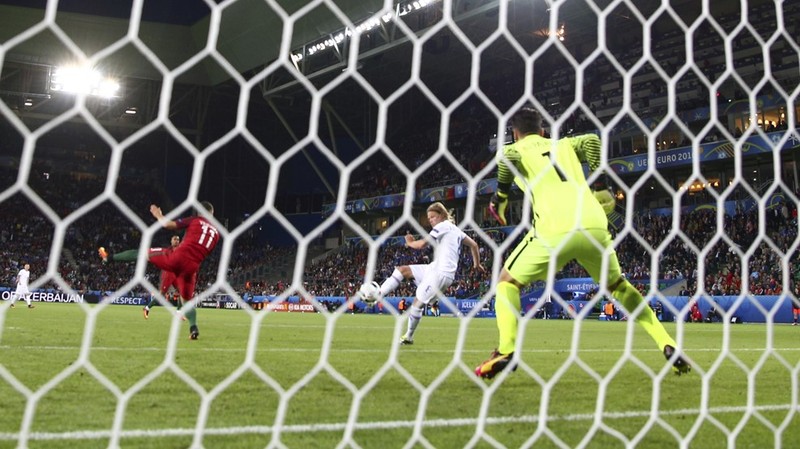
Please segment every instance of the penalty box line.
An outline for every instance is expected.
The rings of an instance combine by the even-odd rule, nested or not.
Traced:
[[[112,437],[112,432],[107,430],[95,431],[55,432],[33,432],[28,436],[28,440],[73,440],[106,439]],[[120,438],[154,438],[184,436],[193,436],[196,432],[196,428],[183,428],[179,429],[139,430],[124,430],[120,432]],[[751,409],[743,406],[712,407],[707,410],[709,414],[743,413],[748,411],[767,412],[792,410],[800,413],[800,406],[793,406],[789,404],[755,406]],[[275,432],[274,426],[239,426],[237,427],[209,428],[203,429],[203,435],[208,436],[250,434],[270,434]],[[281,433],[332,432],[342,431],[349,427],[347,423],[285,425],[280,428]],[[384,421],[380,422],[354,423],[354,430],[377,430],[411,428],[416,426],[416,421]],[[426,420],[421,425],[426,428],[436,428],[477,426],[478,418],[459,418]],[[527,423],[537,423],[541,421],[538,415],[522,415],[524,416],[490,417],[485,420],[485,424],[492,425]],[[648,411],[604,412],[601,417],[608,420],[638,418],[648,418],[652,413]],[[557,415],[546,418],[548,422],[593,421],[596,415],[588,414]],[[659,417],[674,416],[700,415],[701,409],[689,409],[667,410],[657,412]],[[20,433],[0,433],[0,441],[16,440],[20,438]]]

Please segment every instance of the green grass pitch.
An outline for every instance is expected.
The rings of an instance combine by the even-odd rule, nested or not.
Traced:
[[[398,347],[394,342],[406,326],[404,317],[283,313],[262,314],[256,322],[244,311],[199,309],[200,341],[188,341],[188,325],[175,320],[166,308],[157,307],[146,321],[137,307],[109,306],[90,314],[75,304],[40,304],[33,310],[0,306],[0,448],[20,447],[20,432],[25,431],[24,444],[31,448],[99,448],[117,444],[122,448],[247,448],[274,445],[295,448],[354,447],[370,448],[555,447],[621,448],[676,448],[684,438],[692,448],[800,447],[798,391],[800,364],[800,327],[756,325],[685,324],[685,348],[697,367],[690,375],[677,377],[667,370],[663,357],[643,331],[624,322],[528,321],[521,366],[516,372],[489,382],[477,379],[470,372],[497,344],[494,319],[423,318],[413,347]],[[25,428],[25,416],[34,416]],[[675,334],[675,323],[666,324]]]

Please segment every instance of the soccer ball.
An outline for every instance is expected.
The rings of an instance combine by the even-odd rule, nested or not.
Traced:
[[[358,291],[358,295],[362,301],[369,303],[375,302],[379,299],[380,293],[380,285],[376,281],[366,284],[362,284]]]

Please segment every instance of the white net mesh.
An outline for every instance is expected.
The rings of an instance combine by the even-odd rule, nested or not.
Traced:
[[[173,5],[171,17],[159,3],[136,0],[122,10],[91,11],[70,2],[50,0],[36,8],[0,1],[1,129],[4,283],[14,277],[21,261],[32,261],[34,300],[73,302],[46,321],[12,315],[8,304],[0,307],[0,402],[8,417],[0,420],[0,446],[271,447],[797,447],[800,364],[796,335],[789,333],[795,287],[798,187],[796,159],[800,3],[785,1],[546,1],[290,2],[244,0]],[[602,171],[610,174],[619,206],[609,215],[623,267],[695,364],[692,375],[676,379],[635,323],[600,323],[598,318],[637,312],[605,309],[605,285],[581,302],[560,280],[585,278],[586,272],[572,263],[532,290],[519,327],[519,368],[487,383],[471,371],[496,343],[495,320],[480,318],[491,305],[502,261],[528,228],[496,229],[485,212],[496,170],[485,144],[492,134],[502,136],[513,111],[530,103],[543,111],[552,138],[597,131],[603,142]],[[438,198],[455,208],[459,226],[479,242],[483,261],[493,267],[490,277],[461,277],[450,292],[456,319],[422,319],[419,332],[437,336],[410,349],[397,345],[407,319],[384,300],[388,318],[354,317],[349,306],[360,282],[382,281],[412,256],[392,248],[398,233],[426,234],[423,208]],[[163,236],[145,206],[172,197],[171,219],[213,197],[223,242],[201,272],[195,307],[227,297],[238,311],[199,311],[209,330],[196,346],[184,345],[185,325],[173,309],[168,328],[129,328],[150,342],[129,344],[119,303],[160,289],[143,253]],[[309,300],[289,309],[326,312],[308,318],[282,317],[271,307],[245,305],[243,279],[279,276],[275,304],[298,296]],[[307,182],[330,194],[325,216],[303,228],[290,214],[307,207],[293,189]],[[267,218],[293,242],[293,249],[270,248],[265,259],[248,259],[263,243],[254,236]],[[111,270],[96,263],[95,247],[111,241],[113,250],[139,249],[137,264]],[[348,242],[319,259],[313,248],[333,230],[363,241],[363,247]],[[531,222],[529,202],[519,197],[509,207],[513,224]],[[92,289],[114,291],[94,305],[74,300]],[[108,80],[96,71],[58,72],[66,60],[79,67],[107,69]],[[347,297],[351,301],[327,308],[327,297]],[[685,321],[719,321],[713,328]],[[731,324],[741,320],[759,322],[743,328]],[[163,167],[153,176],[152,160]]]

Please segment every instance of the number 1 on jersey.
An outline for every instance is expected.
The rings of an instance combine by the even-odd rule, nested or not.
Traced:
[[[565,174],[560,168],[555,161],[551,161],[553,162],[553,167],[557,173],[559,177],[562,182],[567,182],[567,179]],[[551,153],[549,151],[541,154],[549,159],[550,159],[550,155]]]

